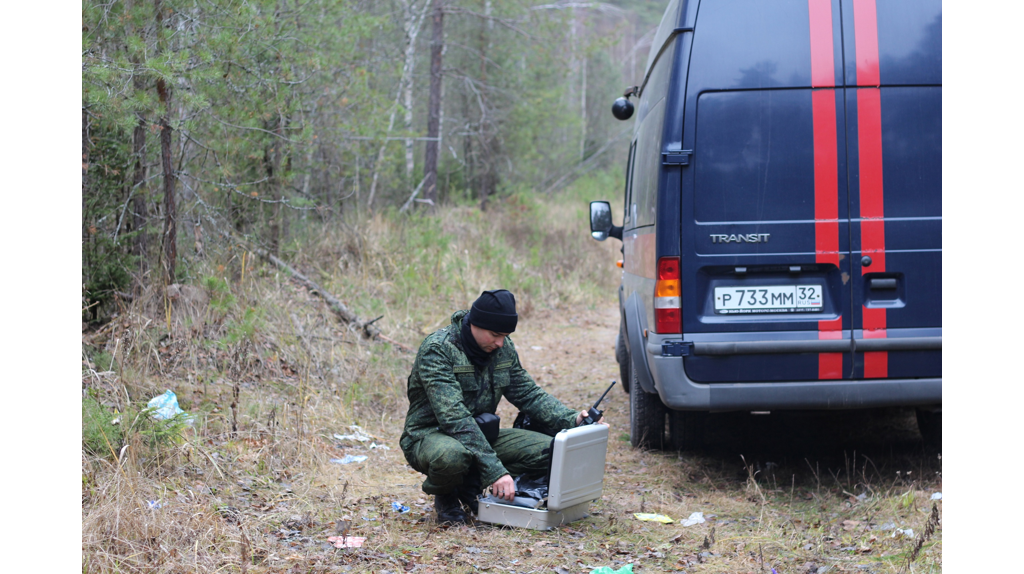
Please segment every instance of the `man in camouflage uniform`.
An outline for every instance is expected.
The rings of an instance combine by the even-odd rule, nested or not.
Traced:
[[[557,430],[578,426],[587,414],[570,409],[540,388],[523,368],[509,334],[514,331],[517,321],[514,296],[508,290],[484,291],[469,310],[453,313],[450,325],[428,336],[420,346],[408,383],[409,408],[400,444],[407,460],[414,469],[427,475],[421,487],[425,493],[435,495],[435,507],[439,522],[462,523],[468,520],[459,500],[473,508],[482,485],[489,485],[493,494],[511,502],[515,494],[514,476],[526,474],[532,477],[546,474],[549,466],[551,437],[541,433],[522,429],[502,428],[493,443],[488,441],[474,418],[484,413],[494,413],[502,396],[539,424]]]

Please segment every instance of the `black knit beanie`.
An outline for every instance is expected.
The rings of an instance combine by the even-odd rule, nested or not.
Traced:
[[[471,324],[480,328],[500,333],[511,333],[515,330],[518,318],[515,306],[515,299],[512,293],[507,290],[501,289],[500,290],[484,291],[473,304],[467,318]]]

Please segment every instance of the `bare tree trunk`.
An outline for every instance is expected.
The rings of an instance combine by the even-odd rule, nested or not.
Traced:
[[[486,64],[491,45],[490,39],[493,34],[493,22],[490,18],[492,9],[491,0],[483,0],[485,19],[481,22],[480,35],[481,50],[480,67],[480,74],[481,92],[480,97],[481,115],[479,132],[481,140],[480,149],[483,155],[481,164],[482,170],[479,189],[480,207],[481,211],[486,211],[490,197],[494,192],[496,180],[495,176],[497,156],[495,152],[496,138],[488,101]]]
[[[82,232],[83,245],[87,242],[90,235],[88,231],[88,223],[86,219],[86,198],[87,192],[90,145],[88,131],[88,114],[84,106],[82,109],[82,207],[83,223]]]
[[[133,144],[132,153],[135,160],[132,182],[132,188],[134,192],[132,203],[132,228],[135,232],[132,245],[132,254],[138,257],[140,277],[145,274],[148,269],[148,239],[146,229],[148,216],[145,198],[144,184],[145,174],[144,160],[146,139],[145,122],[140,114],[139,120],[133,131]],[[141,91],[141,81],[137,77],[136,90]]]
[[[404,105],[405,109],[404,122],[404,127],[407,132],[411,133],[413,128],[413,86],[412,77],[410,73],[410,81],[405,85],[404,94]],[[407,182],[411,183],[414,170],[414,140],[409,138],[404,141],[405,148],[406,176]]]
[[[163,113],[159,120],[161,146],[160,150],[164,187],[164,221],[161,247],[164,285],[174,284],[176,274],[176,233],[177,213],[175,193],[175,178],[173,170],[171,154],[172,146],[172,135],[169,120],[171,116],[171,89],[162,78],[157,80],[156,87]],[[157,46],[158,53],[166,50],[163,36],[163,13],[161,0],[154,0]]]
[[[415,43],[428,6],[425,1],[422,12],[418,15],[413,11],[412,1],[404,6],[405,18],[404,28],[406,33],[405,60],[399,82],[394,104],[390,113],[387,136],[391,134],[394,127],[398,105],[404,94],[406,103],[405,117],[407,129],[411,129],[412,116],[411,105],[411,95],[412,77],[415,61]],[[372,210],[372,205],[375,197],[379,173],[382,166],[388,139],[384,139],[378,151],[371,182],[371,186],[367,202],[367,207]],[[407,177],[411,180],[411,169],[410,165],[413,139],[406,139],[406,147]]]
[[[132,155],[134,162],[132,181],[131,228],[135,233],[132,242],[131,252],[138,260],[138,276],[135,282],[135,287],[142,288],[142,279],[149,270],[148,251],[148,235],[146,229],[148,222],[148,210],[146,202],[145,176],[146,126],[145,116],[141,113],[137,113],[137,123],[133,130]],[[142,68],[139,58],[133,56],[131,60],[133,69],[132,83],[134,92],[139,95],[145,91],[145,83],[141,72]],[[130,34],[137,33],[135,25],[130,23],[128,29]],[[135,2],[127,2],[126,10],[130,10]]]
[[[580,61],[581,69],[581,94],[580,98],[581,116],[580,160],[583,161],[585,152],[585,145],[587,134],[587,104],[586,100],[587,96],[587,56],[584,54]]]
[[[404,101],[404,127],[407,133],[411,133],[413,128],[413,75],[415,63],[415,56],[416,40],[430,3],[426,0],[425,1],[419,14],[413,17],[413,4],[411,0],[407,6],[406,26],[407,42],[405,56],[405,69],[402,76],[406,78],[403,91]],[[405,140],[406,181],[411,184],[414,168],[414,141],[411,137]]]
[[[433,0],[433,5],[431,51],[431,70],[428,109],[427,140],[425,148],[425,159],[424,166],[425,186],[424,197],[430,203],[432,212],[437,200],[437,179],[441,102],[442,72],[443,42],[443,24],[444,6],[443,0]]]
[[[171,162],[172,136],[168,118],[170,114],[170,101],[171,93],[162,78],[156,82],[160,101],[164,106],[165,115],[159,121],[160,129],[161,157],[164,186],[164,201],[165,217],[163,229],[162,244],[164,276],[165,286],[174,283],[176,274],[176,230],[177,216],[175,198],[175,178]]]
[[[282,219],[282,204],[284,197],[281,188],[280,168],[281,164],[281,140],[275,140],[269,152],[267,169],[271,196],[278,201],[274,205],[270,226],[270,251],[276,255],[280,255]],[[279,117],[274,132],[280,137],[283,133],[282,128],[283,118]]]

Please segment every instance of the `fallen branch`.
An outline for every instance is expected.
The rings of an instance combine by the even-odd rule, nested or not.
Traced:
[[[391,344],[405,352],[414,352],[414,350],[383,335],[378,328],[372,324],[381,318],[365,321],[348,308],[345,304],[287,263],[278,258],[267,250],[231,234],[227,234],[232,240],[242,243],[248,244],[255,253],[290,275],[292,279],[303,285],[306,289],[323,299],[338,318],[361,332],[366,339],[383,341]]]

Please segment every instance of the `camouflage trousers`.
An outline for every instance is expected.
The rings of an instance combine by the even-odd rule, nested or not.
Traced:
[[[422,490],[429,495],[446,494],[463,485],[476,487],[481,489],[489,486],[479,484],[479,477],[472,454],[457,440],[441,432],[436,432],[428,435],[414,445],[409,462],[414,469],[428,476],[422,484]],[[502,428],[492,447],[502,464],[513,478],[523,474],[534,476],[547,475],[550,464],[552,437],[538,432],[520,429]]]

